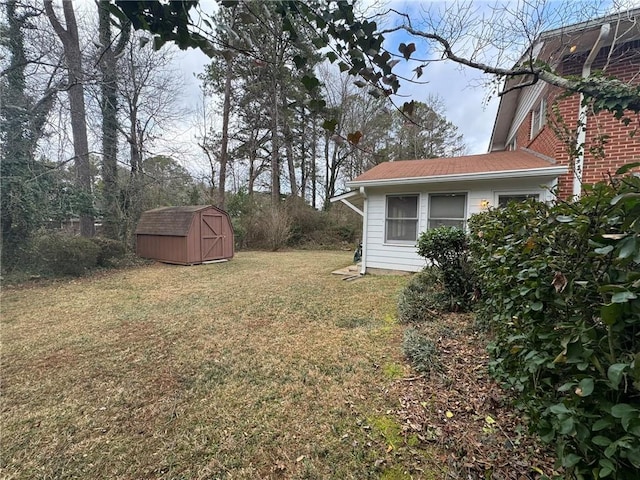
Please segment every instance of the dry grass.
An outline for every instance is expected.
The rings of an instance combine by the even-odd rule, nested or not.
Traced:
[[[349,253],[323,252],[251,253],[242,253],[228,263],[189,267],[157,265],[32,288],[5,289],[2,293],[2,478],[182,479],[335,478],[442,478],[442,473],[430,473],[429,453],[415,448],[389,414],[399,403],[386,390],[398,376],[411,375],[400,359],[401,328],[394,322],[396,298],[407,277],[370,277],[347,283],[329,272],[349,263]]]

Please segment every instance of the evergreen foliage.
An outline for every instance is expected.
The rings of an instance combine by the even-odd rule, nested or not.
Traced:
[[[31,252],[36,263],[36,268],[39,273],[52,276],[81,276],[98,265],[98,260],[101,250],[100,246],[88,238],[58,233],[51,233],[37,236],[34,240]]]
[[[420,233],[417,244],[418,254],[431,262],[442,271],[442,281],[445,295],[443,296],[447,309],[451,311],[467,311],[471,308],[475,287],[475,282],[472,265],[469,258],[466,235],[461,228],[443,226]]]
[[[424,322],[437,320],[437,318],[443,310],[443,306],[446,296],[443,291],[441,272],[436,268],[427,268],[424,270],[414,275],[400,294],[398,300],[398,320],[402,323],[411,323],[416,324]]]
[[[404,355],[411,363],[415,370],[421,373],[428,373],[438,368],[438,351],[436,346],[433,341],[413,328],[408,328],[404,334],[402,347]]]
[[[491,326],[496,339],[490,346],[492,374],[507,387],[517,393],[516,404],[527,413],[530,426],[545,442],[556,443],[559,461],[574,478],[636,478],[640,465],[640,177],[628,175],[592,186],[576,203],[561,203],[551,206],[540,203],[513,204],[478,215],[471,220],[471,247],[482,292],[478,312]]]

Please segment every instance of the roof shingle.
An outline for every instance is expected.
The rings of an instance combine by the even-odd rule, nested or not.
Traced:
[[[135,233],[139,235],[156,235],[179,236],[187,236],[195,213],[213,207],[205,205],[198,205],[196,206],[163,207],[147,211],[143,213],[137,225]]]
[[[511,171],[545,168],[556,166],[552,160],[520,149],[515,151],[505,151],[457,157],[420,160],[411,160],[388,162],[382,163],[365,172],[353,180],[353,182],[431,177]]]

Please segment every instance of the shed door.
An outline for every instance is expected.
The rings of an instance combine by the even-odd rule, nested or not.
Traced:
[[[201,216],[201,249],[202,261],[214,260],[224,258],[224,229],[223,231],[224,220],[223,215],[215,212],[207,213],[203,212]]]

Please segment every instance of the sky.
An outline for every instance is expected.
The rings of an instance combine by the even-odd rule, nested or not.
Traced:
[[[487,101],[489,90],[482,84],[483,74],[468,68],[463,68],[451,62],[439,62],[430,64],[424,72],[430,83],[423,85],[416,85],[404,81],[395,102],[399,105],[409,100],[424,101],[431,95],[437,95],[442,99],[447,119],[458,127],[464,138],[468,154],[485,153],[487,151],[498,105],[498,98]],[[208,57],[198,50],[177,51],[175,62],[183,73],[185,85],[185,102],[194,107],[200,102],[199,82],[194,76],[202,72],[208,62]],[[400,9],[405,12],[410,12],[424,2],[394,2],[392,6]],[[388,42],[388,48],[397,52],[397,46],[404,39],[397,35]],[[210,0],[201,0],[201,7],[210,12],[214,3]]]

